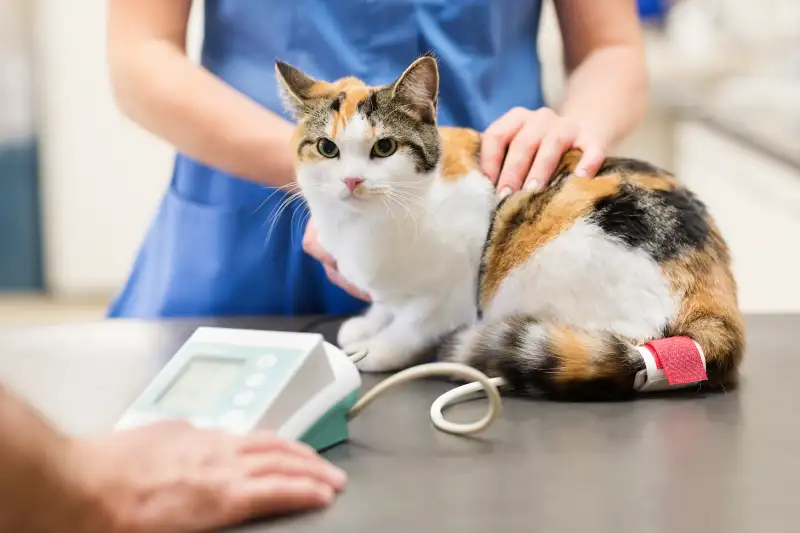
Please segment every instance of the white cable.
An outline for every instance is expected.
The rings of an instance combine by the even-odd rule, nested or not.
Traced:
[[[438,428],[458,426],[458,424],[454,424],[444,419],[442,411],[457,400],[460,400],[467,396],[485,389],[488,395],[488,390],[481,381],[471,382],[451,390],[441,395],[431,406],[430,416],[433,423]],[[488,379],[490,383],[497,387],[503,386],[505,382],[504,378],[497,377]]]
[[[374,387],[363,396],[351,409],[348,416],[351,420],[380,395],[394,386],[417,379],[435,376],[448,375],[477,382],[459,387],[439,397],[431,407],[431,421],[437,429],[449,433],[462,435],[473,434],[483,431],[495,420],[500,413],[501,407],[501,398],[497,387],[505,382],[500,378],[489,378],[483,373],[469,366],[458,363],[442,363],[425,364],[409,368],[391,376]],[[454,400],[463,396],[483,389],[489,400],[489,409],[482,419],[472,423],[455,423],[444,420],[441,410]]]

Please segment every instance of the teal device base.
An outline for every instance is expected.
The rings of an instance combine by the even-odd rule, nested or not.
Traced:
[[[349,437],[348,422],[348,412],[358,400],[360,395],[360,390],[358,389],[349,394],[332,408],[301,436],[300,440],[320,452],[346,441]]]

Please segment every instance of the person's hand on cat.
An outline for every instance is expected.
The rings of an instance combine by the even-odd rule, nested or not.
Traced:
[[[572,120],[560,116],[548,108],[542,108],[534,111],[519,107],[511,110],[489,126],[483,135],[481,154],[481,166],[484,172],[497,187],[498,193],[502,198],[522,188],[540,190],[545,187],[556,169],[562,155],[569,149],[574,147],[582,150],[584,155],[579,163],[575,175],[593,178],[604,161],[606,149],[604,142]]]
[[[355,297],[365,301],[370,301],[369,295],[346,280],[338,271],[336,261],[319,243],[317,233],[313,224],[313,220],[309,219],[304,234],[302,243],[304,251],[322,263],[324,269],[329,279],[336,285]]]

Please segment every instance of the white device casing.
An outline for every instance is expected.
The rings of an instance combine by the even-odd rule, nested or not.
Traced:
[[[636,346],[637,349],[642,357],[646,368],[638,372],[635,378],[634,385],[634,389],[640,392],[649,392],[662,391],[696,386],[700,382],[695,382],[675,385],[671,385],[668,381],[664,369],[657,368],[656,362],[654,357],[650,350],[644,346]],[[693,341],[697,349],[702,361],[703,367],[706,368],[706,362],[704,352],[697,342]]]
[[[341,350],[328,342],[322,342],[330,365],[334,375],[334,380],[314,395],[281,425],[277,432],[279,436],[289,439],[299,439],[322,415],[352,392],[360,388],[361,382],[361,377],[357,368]]]
[[[159,410],[150,408],[155,395],[169,386],[191,359],[190,350],[183,352],[194,344],[207,343],[235,348],[254,349],[286,348],[302,351],[301,355],[271,396],[271,400],[257,409],[249,409],[253,413],[258,412],[259,416],[249,415],[223,425],[228,432],[243,434],[259,428],[271,430],[286,438],[299,438],[334,406],[350,394],[360,388],[361,378],[357,368],[342,351],[326,342],[320,334],[202,327],[197,329],[116,424],[115,429],[127,429],[168,418]],[[220,422],[207,420],[201,415],[188,417],[189,422],[201,427],[220,427]]]

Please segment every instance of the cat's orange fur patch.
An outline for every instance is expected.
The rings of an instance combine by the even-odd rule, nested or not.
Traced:
[[[445,181],[456,181],[479,167],[479,160],[481,143],[480,134],[475,130],[464,128],[442,127],[439,131],[442,143],[442,167],[441,178]]]
[[[369,96],[371,88],[362,81],[354,77],[346,77],[331,83],[327,82],[317,82],[310,88],[309,93],[310,97],[315,98],[339,99],[340,95],[344,95],[340,102],[340,107],[334,118],[332,125],[332,136],[336,137],[338,133],[355,114],[359,103],[364,100]]]
[[[554,359],[555,367],[552,371],[552,379],[555,384],[568,385],[600,379],[616,379],[625,380],[624,361],[620,360],[614,346],[609,343],[609,338],[594,332],[577,330],[571,326],[555,324],[547,326],[547,346]]]
[[[553,377],[554,381],[584,381],[596,377],[595,368],[586,362],[590,359],[590,354],[596,351],[587,345],[587,339],[583,338],[574,328],[558,325],[548,326],[548,339],[550,351],[556,356],[557,366]]]
[[[678,187],[678,183],[676,179],[670,176],[663,174],[644,174],[640,173],[626,176],[626,182],[651,190],[672,190]]]
[[[317,160],[322,159],[321,155],[313,144],[306,144],[299,150],[295,150],[294,155],[295,161],[306,163]],[[297,147],[305,136],[306,134],[306,125],[301,121],[294,130],[291,139],[291,144],[293,147]]]
[[[709,372],[709,385],[714,386],[733,386],[736,382],[736,373],[733,369],[737,368],[743,356],[742,348],[745,344],[745,324],[738,305],[737,284],[727,261],[720,256],[726,253],[718,229],[709,221],[712,228],[711,239],[702,249],[692,250],[678,258],[667,261],[661,265],[662,271],[680,301],[678,311],[668,326],[669,335],[687,335],[701,345],[707,362],[716,362],[715,369],[725,369],[716,375]]]
[[[318,81],[311,86],[308,93],[310,98],[337,98],[339,94],[343,92],[347,93],[356,90],[364,90],[368,91],[369,87],[360,79],[353,77],[345,77],[333,82]]]
[[[576,170],[578,164],[583,156],[582,150],[575,148],[569,148],[562,156],[553,175],[557,175],[563,172],[572,173]]]

